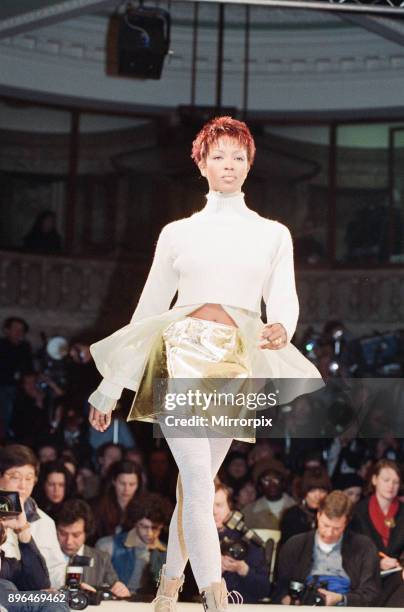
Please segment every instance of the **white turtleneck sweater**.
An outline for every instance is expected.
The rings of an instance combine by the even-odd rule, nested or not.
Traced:
[[[262,217],[246,206],[243,193],[226,194],[211,191],[207,196],[207,203],[203,209],[189,217],[170,223],[163,228],[159,236],[151,269],[130,324],[91,347],[97,356],[97,365],[104,377],[99,386],[89,398],[89,403],[102,412],[107,412],[113,408],[123,389],[123,377],[128,380],[127,374],[122,373],[125,369],[141,371],[124,340],[130,333],[131,324],[147,318],[161,315],[168,310],[177,291],[178,297],[174,307],[200,306],[207,302],[261,313],[261,298],[266,302],[267,323],[280,323],[284,326],[289,342],[293,335],[297,322],[299,309],[295,286],[292,242],[289,230],[283,224]],[[295,349],[299,356],[288,354],[295,371],[301,376],[302,368],[301,360],[308,361]],[[135,376],[132,372],[128,388],[133,388]],[[137,361],[143,361],[143,355],[136,354]],[[106,356],[112,351],[111,360]]]
[[[292,239],[289,230],[281,223],[262,217],[247,207],[242,192],[230,194],[209,191],[205,208],[191,216],[168,224],[162,230],[159,237],[151,269],[131,322],[162,313],[169,308],[174,295],[178,290],[178,297],[174,307],[205,303],[216,303],[261,312],[261,297],[266,302],[267,323],[280,323],[284,326],[289,342],[297,325],[299,308],[295,285]]]

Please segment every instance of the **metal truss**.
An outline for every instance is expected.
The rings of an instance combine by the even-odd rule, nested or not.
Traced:
[[[285,9],[290,8],[296,8],[326,11],[334,11],[338,13],[346,12],[368,14],[383,14],[399,16],[404,16],[404,0],[371,0],[367,2],[360,0],[195,0],[205,2],[238,4],[255,6],[256,5],[281,8]]]
[[[111,14],[123,0],[62,0],[58,2],[54,1],[47,6],[9,17],[0,21],[0,39],[29,31],[84,14],[107,8],[111,9]],[[368,1],[360,0],[181,0],[192,2],[205,2],[229,4],[256,5],[281,8],[310,9],[320,11],[334,11],[338,14],[354,13],[404,16],[404,0],[372,0]],[[147,4],[153,4],[153,0],[147,0]]]

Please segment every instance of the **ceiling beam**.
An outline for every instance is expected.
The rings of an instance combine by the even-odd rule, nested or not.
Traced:
[[[215,3],[228,3],[242,5],[252,5],[274,7],[286,9],[294,8],[301,9],[309,9],[319,11],[330,11],[338,13],[387,14],[391,16],[404,17],[404,0],[371,0],[370,2],[366,0],[267,0],[184,0],[193,2],[195,1]]]
[[[0,20],[0,39],[30,31],[34,29],[46,26],[87,13],[90,13],[106,7],[110,7],[112,12],[119,3],[119,0],[61,0],[59,3],[36,9]]]
[[[342,20],[350,22],[376,34],[394,43],[404,46],[404,24],[402,20],[393,19],[386,17],[371,15],[356,15],[344,13],[338,15]]]

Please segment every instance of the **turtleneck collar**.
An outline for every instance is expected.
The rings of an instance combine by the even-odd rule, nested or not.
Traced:
[[[225,193],[211,190],[206,196],[207,202],[203,210],[203,211],[208,213],[235,214],[244,215],[250,213],[251,211],[245,203],[243,192]]]

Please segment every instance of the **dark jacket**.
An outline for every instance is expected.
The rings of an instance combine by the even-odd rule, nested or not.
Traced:
[[[375,546],[368,537],[347,530],[343,536],[342,545],[342,565],[351,582],[350,591],[347,595],[347,606],[372,606],[380,594],[379,562]],[[316,530],[294,536],[288,540],[280,551],[278,567],[278,580],[273,599],[274,603],[280,603],[282,598],[287,595],[290,579],[304,582],[310,574],[313,562],[313,554]]]
[[[235,590],[240,592],[243,597],[245,603],[256,603],[260,600],[269,596],[270,587],[269,574],[269,570],[266,563],[264,550],[257,545],[251,543],[249,547],[247,556],[245,560],[250,569],[246,576],[241,576],[235,572],[230,572],[226,571],[222,575],[225,580],[228,591]],[[218,533],[221,541],[226,536],[231,539],[240,539],[240,532],[226,528]]]
[[[286,510],[282,516],[280,524],[281,538],[278,545],[278,551],[282,545],[283,546],[290,537],[298,534],[307,532],[315,528],[317,511],[315,510],[311,510],[303,504],[300,505],[296,505]]]
[[[107,585],[111,587],[113,584],[119,580],[118,576],[112,564],[111,557],[107,552],[85,545],[83,549],[83,555],[94,559],[94,563],[93,567],[85,567],[83,570],[83,582],[95,587],[99,587],[103,585]]]
[[[45,561],[38,549],[32,537],[29,543],[23,543],[19,542],[19,547],[21,555],[21,560],[5,557],[3,551],[0,552],[1,556],[1,562],[0,577],[15,584],[18,590],[38,590],[45,589],[50,587],[50,581],[48,572]]]
[[[349,527],[358,533],[366,535],[373,541],[378,551],[382,552],[393,558],[398,558],[404,551],[404,504],[400,503],[395,519],[396,526],[390,531],[389,545],[385,547],[381,537],[375,528],[369,516],[369,502],[370,498],[366,498],[357,503],[355,508],[353,518]]]

